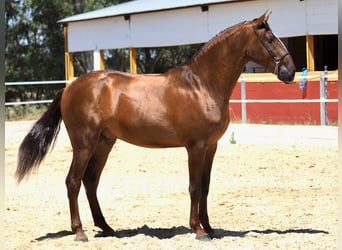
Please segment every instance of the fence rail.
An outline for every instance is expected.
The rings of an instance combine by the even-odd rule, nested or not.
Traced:
[[[16,82],[5,82],[5,86],[23,86],[42,85],[48,85],[63,84],[65,85],[67,81],[65,80],[57,80],[53,81],[34,81]],[[48,100],[44,100],[26,101],[21,101],[9,102],[5,102],[5,106],[27,105],[34,104],[40,104],[51,103],[52,101],[52,99]]]
[[[297,82],[305,80],[308,81],[312,80],[319,79],[320,83],[320,99],[246,99],[246,82],[274,82],[279,81],[275,76],[263,77],[251,77],[245,78],[244,73],[238,80],[241,84],[241,99],[231,99],[229,103],[241,103],[242,117],[242,123],[247,123],[247,113],[246,104],[249,103],[320,103],[320,109],[321,125],[326,125],[329,121],[327,116],[326,107],[326,103],[338,102],[338,99],[327,99],[327,89],[328,77],[335,80],[338,79],[338,74],[329,74],[326,70],[321,74],[306,76],[296,76],[293,82]],[[68,82],[64,80],[57,80],[55,81],[39,81],[17,82],[6,82],[4,86],[17,86],[40,85],[65,84]],[[48,100],[25,101],[11,102],[5,102],[5,106],[25,105],[51,103],[52,99]]]
[[[68,81],[64,80],[57,80],[53,81],[33,81],[17,82],[5,82],[5,86],[9,86],[24,85],[42,85],[59,84],[64,84]]]
[[[269,99],[270,100],[262,99],[253,99],[243,100],[239,100],[233,99],[235,100],[230,100],[229,103],[318,103],[322,102],[331,103],[338,102],[338,99],[323,99],[325,100],[319,99],[273,99],[275,100]]]

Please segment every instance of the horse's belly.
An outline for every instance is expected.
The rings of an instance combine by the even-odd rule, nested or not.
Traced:
[[[139,146],[154,148],[173,147],[184,146],[181,139],[177,135],[174,130],[166,127],[149,124],[137,124],[133,125],[122,122],[118,122],[109,128],[104,131],[104,135],[109,138],[112,137],[120,139],[132,144]]]
[[[181,123],[173,123],[169,120],[148,120],[135,118],[135,122],[132,120],[116,120],[112,122],[110,126],[106,131],[109,137],[118,138],[132,144],[140,146],[154,148],[177,147],[181,147],[193,142],[198,141],[209,143],[216,142],[223,134],[227,127],[229,120],[215,124],[202,122],[193,122],[184,121]]]

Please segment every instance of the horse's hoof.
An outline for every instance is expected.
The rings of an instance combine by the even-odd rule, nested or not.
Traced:
[[[200,241],[206,242],[211,241],[211,237],[210,239],[209,235],[202,235],[200,236],[196,236],[196,239]]]
[[[215,234],[213,233],[209,233],[209,237],[210,239],[214,239],[215,238]]]
[[[114,237],[115,235],[115,231],[113,230],[109,230],[111,231],[101,232],[98,233],[94,236],[97,237]]]
[[[83,233],[79,234],[76,234],[76,236],[74,240],[74,241],[83,242],[87,242],[88,241],[88,237]]]
[[[212,230],[209,232],[208,233],[210,239],[214,239],[215,238],[215,234],[213,230]]]

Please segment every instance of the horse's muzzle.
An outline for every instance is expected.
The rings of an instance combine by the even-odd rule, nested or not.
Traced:
[[[292,82],[293,81],[295,76],[296,70],[294,66],[286,67],[285,65],[281,65],[279,66],[278,75],[278,79],[286,83]]]

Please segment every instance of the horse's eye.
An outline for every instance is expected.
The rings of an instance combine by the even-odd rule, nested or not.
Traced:
[[[273,44],[274,38],[273,36],[272,36],[267,39],[269,41],[267,42],[271,44],[272,42]]]

